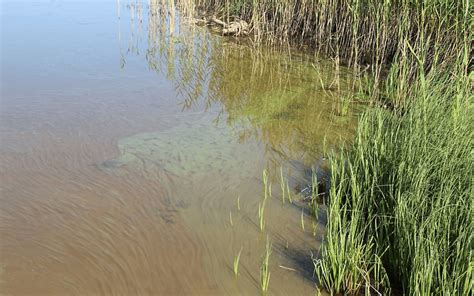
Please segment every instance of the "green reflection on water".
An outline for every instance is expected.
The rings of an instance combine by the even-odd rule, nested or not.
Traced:
[[[338,79],[336,74],[327,62],[325,66],[320,61],[318,66],[326,71],[322,74],[314,68],[315,58],[303,55],[290,55],[273,50],[265,49],[254,50],[248,47],[225,43],[220,45],[221,49],[213,60],[215,69],[219,69],[218,74],[212,77],[209,99],[221,104],[228,115],[227,123],[231,125],[242,124],[245,128],[243,135],[247,138],[253,137],[263,141],[269,149],[278,152],[287,159],[301,159],[309,162],[321,153],[323,143],[327,137],[327,144],[333,144],[339,141],[341,137],[347,137],[351,134],[354,124],[354,117],[340,117],[335,114],[335,107],[339,96],[345,93],[347,88],[347,78],[340,74]],[[339,84],[334,90],[327,90],[323,88],[332,84]]]
[[[187,24],[184,15],[151,1],[145,20],[132,20],[132,22],[142,22],[147,25],[146,58],[150,69],[164,76],[175,84],[177,91],[182,99],[183,112],[203,104],[207,107],[218,105],[222,110],[214,122],[225,123],[228,129],[219,135],[227,140],[230,129],[239,131],[231,136],[241,141],[261,141],[277,163],[294,159],[310,164],[320,155],[323,149],[323,143],[330,145],[340,143],[341,139],[348,139],[352,133],[355,125],[355,116],[340,117],[336,115],[340,97],[347,94],[351,83],[351,77],[349,73],[334,66],[332,62],[318,60],[314,56],[298,53],[292,53],[288,50],[264,47],[254,48],[248,40],[240,41],[233,40],[212,34],[206,29]],[[150,154],[153,145],[159,146],[161,155],[157,157],[165,168],[182,174],[188,169],[194,169],[200,166],[183,167],[183,171],[170,167],[171,163],[163,164],[177,146],[171,144],[167,145],[160,137],[147,134],[121,140],[121,151],[132,151],[136,154]],[[207,158],[209,160],[215,150],[205,139],[194,139],[190,130],[190,136],[182,139],[186,142],[180,153],[188,153],[197,158],[186,162],[199,164]],[[174,141],[181,141],[177,131],[176,136],[168,135]],[[228,148],[219,140],[216,145],[222,145],[223,150]],[[147,142],[146,137],[155,137]],[[189,130],[197,129],[190,125]],[[188,133],[185,129],[179,133]],[[218,128],[210,126],[210,130]]]

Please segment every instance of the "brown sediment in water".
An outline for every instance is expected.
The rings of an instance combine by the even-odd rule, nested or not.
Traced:
[[[212,293],[216,289],[209,281],[203,268],[201,247],[197,244],[180,217],[181,207],[172,203],[159,180],[152,181],[131,175],[120,176],[103,173],[87,162],[110,152],[97,150],[105,145],[99,141],[85,143],[81,137],[64,138],[59,142],[50,136],[40,133],[27,153],[2,153],[1,242],[3,272],[2,279],[3,292],[19,295],[32,294],[62,295],[67,294],[168,294]],[[85,159],[74,158],[79,155],[86,156]]]

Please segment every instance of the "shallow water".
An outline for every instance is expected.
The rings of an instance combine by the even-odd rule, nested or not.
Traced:
[[[77,2],[46,1],[24,2],[2,1],[1,84],[1,189],[0,230],[1,238],[0,293],[8,295],[136,295],[140,294],[187,295],[259,294],[260,264],[267,237],[272,240],[270,295],[314,295],[315,281],[312,274],[311,253],[317,254],[325,217],[321,215],[321,225],[311,225],[311,219],[305,214],[306,228],[302,231],[300,219],[303,203],[297,193],[310,165],[325,167],[322,150],[350,137],[354,126],[354,116],[337,116],[341,96],[347,87],[347,73],[334,71],[330,63],[308,55],[243,44],[211,33],[208,29],[189,25],[179,13],[155,3]],[[262,171],[268,169],[273,195],[266,202],[264,231],[260,232],[257,211],[263,197]],[[288,181],[295,203],[281,202],[280,172]],[[241,248],[240,273],[236,278],[232,270],[233,260]]]

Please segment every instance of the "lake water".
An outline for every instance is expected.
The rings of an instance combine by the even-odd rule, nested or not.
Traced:
[[[260,293],[260,267],[267,239],[272,241],[270,295],[315,295],[315,280],[312,273],[311,252],[316,256],[324,229],[324,212],[316,225],[304,209],[305,204],[298,194],[312,165],[322,174],[327,164],[322,155],[323,147],[331,147],[350,137],[354,128],[354,116],[339,116],[341,96],[348,87],[347,73],[333,68],[330,62],[286,49],[277,50],[219,36],[207,28],[192,26],[179,12],[156,2],[85,1],[2,1],[1,6],[1,126],[0,293],[7,295],[254,295]],[[258,209],[264,198],[263,171],[267,171],[272,194],[265,202],[265,229],[260,230]],[[294,202],[282,201],[281,176]],[[233,274],[233,261],[241,249],[239,276]],[[306,229],[301,225],[302,210]]]

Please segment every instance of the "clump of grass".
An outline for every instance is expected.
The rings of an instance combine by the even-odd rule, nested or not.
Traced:
[[[473,271],[472,267],[474,235],[474,205],[472,179],[474,137],[473,124],[474,120],[472,87],[467,76],[468,60],[461,54],[461,60],[445,73],[433,73],[425,75],[413,85],[409,95],[410,105],[406,112],[402,114],[381,109],[371,110],[361,118],[353,147],[331,158],[332,179],[326,240],[322,248],[321,259],[315,261],[315,268],[325,288],[335,293],[353,293],[376,290],[382,293],[388,293],[391,285],[409,295],[467,295],[472,288]]]
[[[347,116],[349,112],[351,100],[350,96],[344,95],[342,96],[341,96],[338,103],[337,102],[336,112],[338,116]]]
[[[263,257],[260,269],[260,279],[261,289],[264,293],[268,291],[270,278],[269,263],[270,256],[271,254],[272,244],[268,237],[267,238],[266,246],[265,251],[265,253]]]
[[[314,260],[315,272],[322,286],[333,294],[341,294],[356,295],[362,292],[364,288],[374,286],[377,291],[385,295],[390,293],[388,284],[382,281],[375,284],[370,281],[374,278],[384,279],[384,270],[374,252],[374,240],[367,242],[364,239],[364,233],[360,228],[363,223],[364,218],[359,209],[353,209],[349,210],[347,206],[341,204],[340,200],[335,197],[330,203],[328,210],[328,216],[331,218],[327,225],[326,234],[321,251],[321,258]],[[387,288],[383,292],[381,287]]]
[[[243,249],[243,247],[241,247],[241,248],[237,255],[234,257],[233,266],[234,275],[237,276],[238,276],[239,266],[239,264],[241,253]]]

